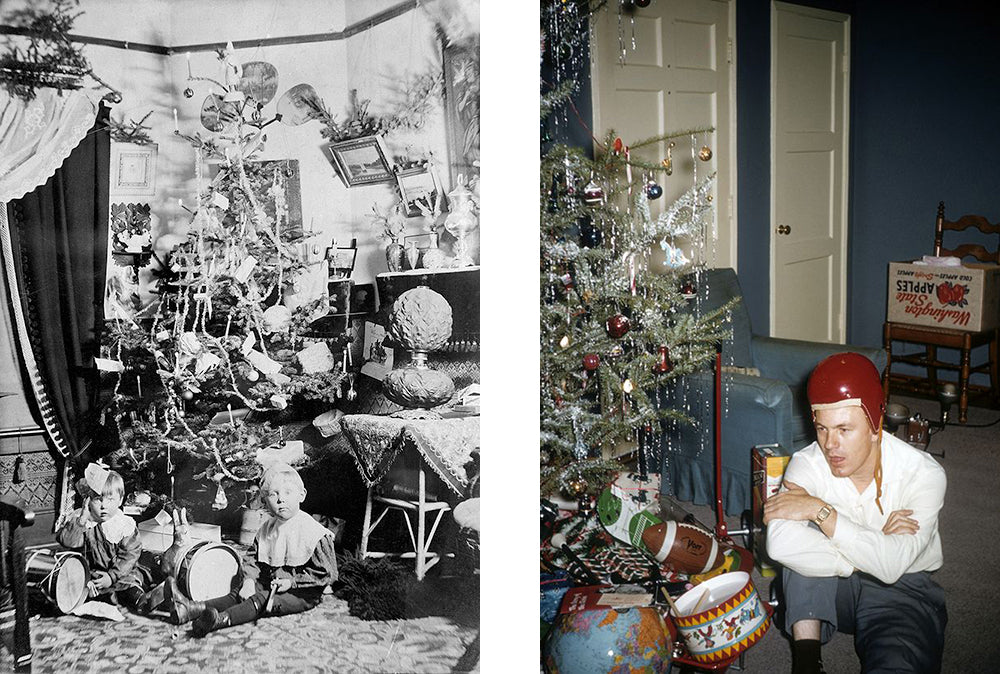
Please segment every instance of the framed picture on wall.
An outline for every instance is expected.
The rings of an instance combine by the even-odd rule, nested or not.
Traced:
[[[436,176],[428,166],[422,165],[397,171],[396,177],[402,200],[405,206],[407,217],[414,217],[422,214],[418,203],[423,205],[427,210],[432,210],[436,200],[444,198]],[[447,210],[443,201],[439,206],[441,211]]]
[[[154,196],[155,190],[157,144],[111,143],[111,178],[110,191],[111,195]]]
[[[396,179],[387,160],[387,153],[380,136],[368,136],[328,144],[327,149],[330,159],[347,187],[390,182]]]
[[[457,184],[458,174],[464,174],[468,180],[479,173],[478,164],[480,156],[480,46],[478,40],[459,44],[449,43],[444,45],[442,54],[445,97],[445,106],[450,179],[451,186]]]

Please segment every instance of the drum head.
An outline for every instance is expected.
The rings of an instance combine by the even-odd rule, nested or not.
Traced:
[[[63,613],[69,613],[86,599],[87,591],[87,575],[85,566],[82,560],[76,556],[65,556],[60,559],[58,571],[54,578],[54,587],[50,598]]]
[[[230,593],[233,579],[240,571],[240,562],[237,553],[231,547],[218,543],[205,543],[183,560],[184,582],[182,588],[193,601],[201,601],[224,596]]]

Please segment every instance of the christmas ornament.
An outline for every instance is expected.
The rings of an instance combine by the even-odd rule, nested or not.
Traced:
[[[663,159],[661,163],[663,167],[665,172],[668,176],[672,175],[673,171],[672,158],[672,150],[675,146],[675,142],[671,141],[667,147],[667,157]]]
[[[604,200],[604,190],[592,180],[584,187],[583,200],[586,205],[593,207],[601,205]]]
[[[571,274],[565,273],[560,277],[564,286],[564,289],[568,291],[573,288],[573,278]]]
[[[658,359],[653,369],[657,374],[665,374],[670,372],[673,368],[673,364],[670,360],[668,346],[660,346],[658,350]]]
[[[620,137],[616,137],[613,143],[613,151],[616,155],[621,153],[623,151],[624,147],[623,141]]]
[[[679,268],[689,263],[689,261],[680,247],[676,247],[664,239],[659,245],[664,252],[664,266],[671,268]]]
[[[663,188],[651,179],[647,183],[645,188],[646,194],[648,199],[653,200],[657,199],[663,195]]]
[[[690,300],[696,298],[697,290],[694,284],[690,281],[685,281],[680,288],[680,292],[685,299]]]
[[[583,302],[588,303],[593,299],[594,294],[592,290],[587,289],[582,292],[581,298]]]
[[[587,483],[585,479],[581,477],[577,477],[570,481],[568,485],[571,494],[575,496],[580,496],[586,491]]]
[[[568,335],[564,335],[560,340],[559,345],[562,349],[568,348],[570,344],[570,339]]]
[[[712,151],[707,145],[702,147],[698,154],[699,159],[706,162],[710,160],[713,155]]]
[[[625,316],[620,314],[616,314],[608,319],[606,323],[607,332],[614,338],[619,338],[626,334],[631,327],[629,319]]]
[[[594,371],[599,367],[600,363],[600,358],[598,354],[594,353],[589,353],[584,355],[583,360],[583,365],[585,370],[590,371]]]
[[[184,400],[189,401],[193,399],[194,395],[192,391],[190,390],[186,390],[182,392],[181,396]]]
[[[582,494],[578,499],[577,504],[578,510],[578,514],[583,517],[590,517],[594,512],[594,502],[592,498]]]
[[[637,7],[642,8],[646,8],[650,6],[651,2],[651,0],[634,0],[634,3]]]
[[[191,98],[193,97],[195,93],[193,89],[189,87],[188,87],[184,89],[183,94],[185,98]]]
[[[622,385],[622,389],[626,394],[630,393],[634,390],[634,386],[630,379],[626,378]]]
[[[609,356],[613,358],[621,357],[624,353],[623,347],[619,344],[615,344],[609,351]]]

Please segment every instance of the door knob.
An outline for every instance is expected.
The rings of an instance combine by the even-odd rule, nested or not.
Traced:
[[[779,225],[776,230],[779,235],[789,235],[791,231],[791,227],[787,225]]]

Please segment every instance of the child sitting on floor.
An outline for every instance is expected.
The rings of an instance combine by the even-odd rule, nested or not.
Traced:
[[[140,539],[135,521],[121,511],[121,506],[124,496],[124,481],[120,475],[97,464],[90,464],[77,484],[77,489],[84,498],[82,507],[63,517],[56,534],[57,542],[64,547],[81,551],[89,567],[88,597],[123,605],[136,612],[146,613],[143,582],[137,566],[141,551]]]
[[[171,603],[171,620],[177,625],[193,620],[192,633],[199,638],[212,631],[252,621],[261,616],[291,614],[305,611],[319,605],[325,587],[338,579],[333,533],[299,508],[307,492],[299,474],[288,465],[279,463],[271,466],[265,472],[261,484],[261,493],[271,517],[264,521],[244,558],[243,572],[254,581],[255,594],[244,600],[240,599],[239,587],[235,587],[228,595],[203,602],[193,602],[181,594],[173,578],[167,578],[166,597]]]

